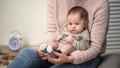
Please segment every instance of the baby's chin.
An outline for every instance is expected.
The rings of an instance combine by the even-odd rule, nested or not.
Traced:
[[[71,31],[71,33],[76,34],[81,33],[76,31],[73,31],[75,30]]]

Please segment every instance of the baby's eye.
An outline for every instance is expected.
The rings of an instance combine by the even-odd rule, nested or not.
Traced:
[[[76,23],[74,24],[79,25],[81,23]]]
[[[72,25],[72,23],[69,23],[69,25]]]

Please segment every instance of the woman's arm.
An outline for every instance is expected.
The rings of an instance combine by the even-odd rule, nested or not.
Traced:
[[[77,50],[75,51],[70,55],[74,56],[74,62],[72,63],[77,64],[82,63],[91,59],[95,57],[99,54],[100,54],[101,50],[102,46],[103,47],[105,39],[106,39],[107,28],[108,24],[109,11],[108,10],[108,4],[107,0],[100,0],[100,1],[97,5],[96,3],[96,7],[95,10],[96,8],[94,15],[94,22],[93,20],[94,24],[93,23],[92,28],[90,34],[90,38],[91,36],[90,41],[91,41],[90,44],[90,48],[89,46],[88,50],[84,51],[81,51]]]
[[[55,0],[46,0],[48,1],[47,4],[47,25],[46,23],[47,27],[46,25],[46,31],[44,39],[41,40],[39,46],[38,44],[38,49],[37,50],[40,57],[41,55],[42,59],[47,59],[46,53],[45,53],[41,51],[40,52],[40,47],[41,43],[44,43],[42,42],[47,43],[50,41],[53,41],[55,34],[55,33],[57,29],[56,30],[55,19],[55,10],[54,12],[55,8]]]
[[[57,30],[57,28],[55,24],[56,20],[55,22],[55,14],[56,14],[55,10],[55,6],[56,6],[54,2],[56,1],[54,0],[46,0],[48,1],[47,4],[47,25],[46,23],[47,26],[46,27],[45,40],[50,41],[48,40],[53,40],[55,35],[55,33]]]

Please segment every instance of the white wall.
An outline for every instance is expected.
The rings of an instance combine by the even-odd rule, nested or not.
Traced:
[[[44,35],[45,26],[46,20],[46,12],[47,4],[47,0],[0,0],[0,45],[8,45],[9,36],[12,31],[16,30],[20,32],[24,40],[24,43],[28,45],[34,45],[38,44],[38,43]]]

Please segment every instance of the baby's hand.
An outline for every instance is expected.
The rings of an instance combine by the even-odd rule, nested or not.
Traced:
[[[58,35],[56,39],[57,43],[58,42],[63,39],[63,36],[62,35]]]
[[[72,43],[73,41],[73,39],[71,35],[69,35],[66,39],[66,40],[68,43]]]

